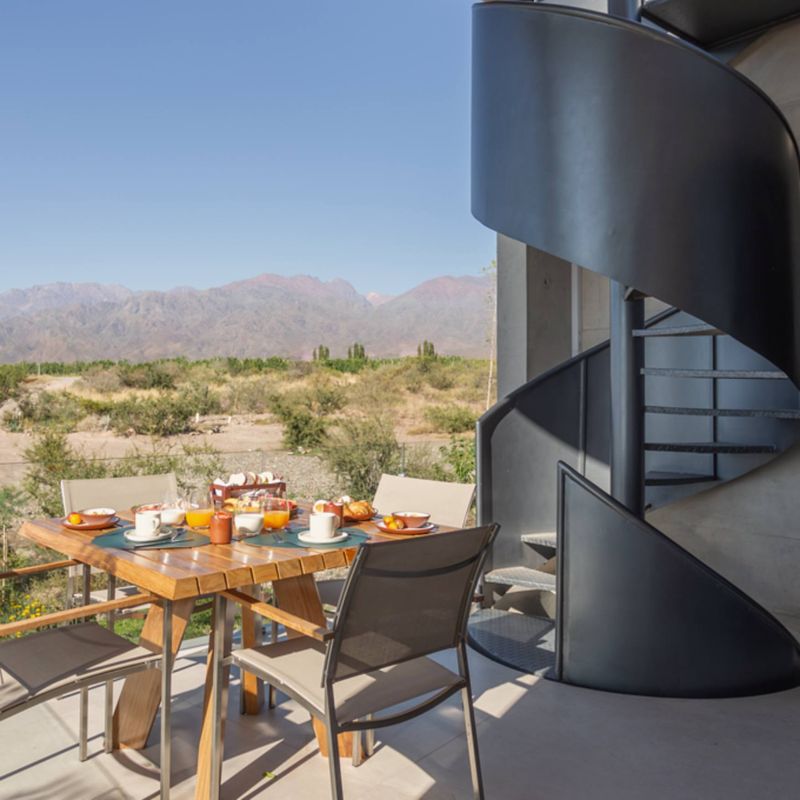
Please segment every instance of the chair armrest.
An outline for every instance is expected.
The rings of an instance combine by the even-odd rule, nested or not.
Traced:
[[[266,603],[237,590],[229,590],[221,593],[228,599],[247,608],[254,613],[274,621],[301,634],[308,636],[324,643],[333,637],[333,632],[310,621],[274,606]]]
[[[55,612],[25,620],[21,620],[0,625],[0,638],[55,624],[95,616],[108,612],[159,601],[159,597],[149,594],[139,594],[122,598]]]
[[[75,560],[69,560],[65,560],[43,564],[27,566],[18,568],[4,572],[0,572],[0,578],[2,580],[32,575],[48,571],[76,566],[82,563]]]

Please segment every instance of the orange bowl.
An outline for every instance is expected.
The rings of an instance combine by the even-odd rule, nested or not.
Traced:
[[[84,523],[95,525],[110,525],[116,514],[116,510],[109,508],[90,508],[77,512]]]
[[[420,528],[428,523],[430,517],[430,513],[411,511],[396,511],[391,513],[393,517],[403,522],[406,528],[411,528],[413,529]]]

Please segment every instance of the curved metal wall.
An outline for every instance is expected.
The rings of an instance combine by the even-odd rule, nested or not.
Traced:
[[[472,189],[472,214],[494,230],[654,296],[727,333],[786,372],[797,387],[800,376],[800,341],[795,311],[800,305],[800,174],[796,141],[778,108],[750,82],[696,48],[637,24],[574,9],[529,3],[493,2],[474,6]],[[660,532],[606,502],[596,505],[603,492],[575,474],[580,491],[565,491],[559,516],[570,537],[559,542],[560,666],[564,680],[595,688],[676,696],[723,696],[775,690],[800,683],[797,644],[772,616]],[[500,402],[478,425],[480,517],[521,522],[505,480],[524,488],[525,480],[552,486],[552,478],[540,475],[560,450],[573,465],[585,451],[586,430],[602,430],[602,418],[587,424],[597,410],[579,402],[587,365],[603,355],[602,347],[547,373]],[[680,601],[684,589],[692,602]]]
[[[477,4],[473,11],[472,214],[490,228],[657,297],[725,331],[784,369],[797,385],[800,374],[800,336],[792,311],[800,305],[800,227],[800,171],[795,141],[781,113],[754,85],[701,51],[643,26],[598,14],[538,4],[495,2]]]

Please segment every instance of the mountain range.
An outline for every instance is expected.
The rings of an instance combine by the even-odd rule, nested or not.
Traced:
[[[440,354],[487,357],[492,283],[488,277],[444,276],[429,280],[400,295],[360,294],[349,282],[339,279],[323,281],[313,277],[264,274],[210,289],[182,287],[166,291],[133,291],[122,286],[87,283],[56,283],[0,292],[0,362],[114,359],[143,360],[180,356],[199,358],[216,356],[263,357],[274,355],[308,359],[319,344],[327,345],[333,357],[346,355],[349,344],[361,342],[369,355],[386,357],[414,354],[422,340],[432,341]]]

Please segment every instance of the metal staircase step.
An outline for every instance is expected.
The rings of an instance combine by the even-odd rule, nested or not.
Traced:
[[[557,547],[557,532],[541,532],[539,533],[534,533],[524,534],[520,536],[520,540],[524,543],[529,545],[536,546],[545,547],[553,549]]]
[[[776,446],[771,444],[749,444],[714,442],[697,442],[693,443],[679,442],[647,442],[644,446],[645,451],[666,452],[681,452],[715,454],[738,454],[771,453],[777,452]]]
[[[657,406],[646,405],[644,409],[646,413],[717,417],[749,417],[800,420],[800,409],[720,409],[689,407]]]
[[[643,376],[658,376],[678,378],[703,378],[732,379],[757,379],[762,380],[766,379],[787,380],[786,374],[776,370],[716,370],[660,368],[653,368],[648,367],[640,369]]]
[[[701,474],[661,471],[651,471],[646,473],[645,480],[645,486],[668,486],[687,485],[708,482],[714,482],[718,480],[715,476],[707,474]]]
[[[486,573],[483,582],[509,586],[517,586],[521,588],[555,591],[556,587],[556,575],[521,566],[496,569]]]
[[[655,327],[640,329],[633,329],[632,336],[642,338],[667,337],[710,336],[725,335],[724,332],[712,326],[704,324],[694,324],[696,325],[675,326],[659,328]]]

